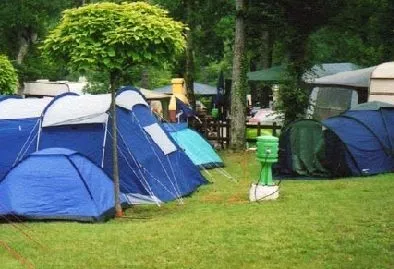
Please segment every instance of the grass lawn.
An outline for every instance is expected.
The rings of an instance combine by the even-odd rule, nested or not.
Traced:
[[[0,239],[33,263],[38,268],[310,268],[394,268],[394,173],[367,178],[331,180],[295,181],[288,180],[281,183],[279,200],[261,203],[248,203],[248,187],[257,176],[259,167],[252,153],[223,155],[227,169],[238,181],[227,179],[220,170],[211,170],[207,176],[213,183],[202,187],[181,205],[175,202],[160,207],[152,206],[139,206],[128,209],[126,213],[128,217],[99,224],[86,224],[70,222],[40,222],[17,224],[18,228],[28,233],[43,244],[45,249],[25,237],[10,224],[0,224]],[[24,266],[0,245],[0,269],[29,268]]]

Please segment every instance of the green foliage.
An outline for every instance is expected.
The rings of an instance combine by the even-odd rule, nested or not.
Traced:
[[[276,102],[275,106],[275,110],[280,113],[284,115],[285,125],[293,121],[304,117],[307,108],[309,103],[309,91],[305,87],[305,85],[300,84],[297,74],[296,68],[293,64],[289,64],[286,71],[286,75],[287,79],[279,87],[277,104]]]
[[[12,94],[16,93],[18,85],[18,77],[16,71],[11,63],[6,56],[2,55],[0,55],[0,94]]]
[[[234,36],[235,6],[234,1],[222,0],[217,0],[213,1],[209,0],[190,0],[192,7],[192,14],[187,19],[186,5],[186,1],[180,0],[152,0],[149,1],[161,5],[170,11],[171,16],[184,22],[188,21],[193,41],[193,49],[195,57],[195,71],[198,78],[199,72],[204,70],[198,68],[207,66],[213,62],[217,62],[221,61],[225,52],[225,43],[233,43]],[[179,69],[183,68],[182,61],[179,61]]]
[[[20,84],[27,81],[34,81],[38,79],[48,79],[52,81],[70,79],[71,74],[64,65],[50,61],[46,58],[42,56],[41,50],[38,49],[36,45],[32,45],[29,50],[29,52],[21,65],[15,64],[16,69],[18,70]]]
[[[153,89],[159,87],[169,84],[169,83],[173,77],[170,67],[161,68],[152,66],[148,67],[142,66],[138,66],[136,67],[130,68],[129,72],[123,74],[122,78],[120,79],[119,84],[124,85],[133,85],[139,87],[141,86],[141,79],[143,70],[147,71],[149,89]],[[102,94],[108,92],[110,82],[109,81],[109,74],[105,72],[87,72],[86,76],[89,82],[89,83],[84,90],[86,93],[93,94]]]
[[[55,61],[60,60],[66,63],[71,70],[83,72],[91,71],[124,73],[130,67],[147,63],[160,66],[174,59],[176,55],[183,51],[185,44],[183,32],[185,28],[183,24],[175,21],[168,17],[166,11],[155,6],[142,2],[125,3],[119,4],[104,2],[105,3],[91,4],[75,9],[71,9],[64,11],[61,22],[49,35],[44,42],[42,47],[46,55]]]
[[[310,44],[311,50],[310,54],[312,59],[317,62],[323,63],[330,62],[351,62],[363,66],[370,66],[378,64],[382,62],[383,54],[383,47],[381,44],[376,46],[369,45],[364,42],[361,37],[354,33],[346,32],[344,33],[338,32],[334,29],[326,27],[311,35],[310,40]]]
[[[311,35],[310,39],[311,55],[312,60],[316,62],[352,62],[364,66],[370,66],[378,64],[385,61],[390,61],[394,59],[394,50],[392,45],[394,41],[394,34],[393,27],[394,19],[392,15],[394,11],[394,2],[387,0],[370,1],[368,0],[348,0],[345,8],[335,16],[323,27]]]
[[[30,35],[37,34],[39,37],[46,33],[47,26],[52,24],[57,21],[60,13],[63,9],[69,7],[73,4],[71,0],[21,0],[4,0],[0,2],[0,50],[8,55],[12,58],[15,58],[18,52],[21,38],[30,38]]]

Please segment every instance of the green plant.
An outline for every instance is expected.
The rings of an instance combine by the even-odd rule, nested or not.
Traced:
[[[12,94],[16,93],[18,86],[18,76],[16,70],[6,56],[2,55],[0,55],[0,94]]]

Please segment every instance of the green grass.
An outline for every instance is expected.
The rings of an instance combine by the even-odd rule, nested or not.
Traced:
[[[253,153],[240,154],[224,154],[227,169],[238,181],[226,179],[219,170],[210,171],[210,178],[213,183],[202,187],[181,205],[175,202],[160,207],[152,206],[139,206],[127,210],[127,218],[115,220],[100,224],[85,224],[69,222],[37,222],[17,225],[47,247],[43,249],[27,239],[10,224],[0,224],[0,239],[8,244],[39,268],[394,268],[394,211],[393,207],[394,193],[394,173],[367,178],[311,181],[285,181],[281,183],[280,196],[277,201],[258,203],[248,203],[248,190],[251,182],[257,178],[258,164],[254,159]],[[0,246],[0,268],[25,268]]]

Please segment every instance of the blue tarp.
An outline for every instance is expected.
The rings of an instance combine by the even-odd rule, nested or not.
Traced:
[[[114,211],[114,187],[112,182],[108,176],[98,167],[85,157],[74,151],[61,148],[50,148],[32,154],[22,161],[6,175],[0,183],[0,215],[6,215],[17,216],[30,219],[59,219],[85,221],[98,221],[103,220],[113,215]]]
[[[158,123],[156,119],[152,114],[149,107],[138,104],[129,109],[117,107],[116,111],[117,115],[120,186],[122,192],[128,195],[129,203],[149,203],[170,201],[193,192],[199,186],[206,183],[198,169],[179,147],[173,152],[166,155],[144,128]],[[51,147],[65,147],[82,153],[92,160],[96,165],[101,166],[108,175],[112,177],[112,142],[111,117],[107,125],[94,123],[89,124],[67,125],[43,128],[41,133],[39,147],[41,149]],[[134,91],[140,93],[136,88],[126,87],[117,93],[120,94],[125,91]],[[169,138],[169,134],[163,131],[165,136]]]
[[[212,168],[223,167],[224,165],[223,161],[215,151],[209,142],[204,139],[200,134],[193,130],[186,127],[188,126],[184,124],[164,123],[164,128],[169,131],[172,137],[176,142],[185,152],[195,165],[204,168]]]

